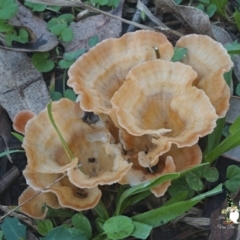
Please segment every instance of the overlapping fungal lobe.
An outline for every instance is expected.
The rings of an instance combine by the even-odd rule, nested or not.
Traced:
[[[25,128],[25,137],[23,143],[23,148],[25,149],[29,168],[36,171],[44,173],[54,173],[65,172],[68,168],[77,164],[77,159],[70,159],[63,147],[59,137],[50,120],[46,108],[35,117],[28,122]],[[61,99],[61,100],[52,104],[52,114],[57,126],[66,142],[70,145],[73,144],[76,149],[77,147],[75,143],[78,138],[79,133],[74,131],[81,127],[83,121],[79,118],[83,116],[83,111],[80,109],[78,104],[71,101],[67,99]],[[80,134],[81,137],[81,131]]]
[[[233,67],[233,63],[226,49],[219,43],[207,36],[201,35],[191,34],[180,38],[176,45],[178,47],[187,48],[187,54],[181,62],[188,65],[192,66],[198,75],[196,79],[193,84],[204,91],[209,98],[212,104],[215,108],[217,114],[219,118],[224,117],[229,107],[230,90],[227,84],[224,79],[224,73],[229,71]]]
[[[93,188],[101,184],[111,184],[117,182],[122,178],[131,167],[131,165],[124,158],[122,154],[120,145],[110,143],[110,133],[104,128],[86,124],[80,118],[81,114],[78,104],[66,99],[60,101],[52,104],[53,110],[52,112],[54,120],[58,128],[69,148],[75,158],[70,160],[63,147],[55,130],[51,124],[46,110],[43,111],[28,124],[23,146],[25,148],[28,159],[28,167],[33,171],[45,173],[59,173],[68,171],[69,180],[78,187],[83,188]]]
[[[176,172],[180,172],[185,170],[191,167],[196,166],[201,163],[202,155],[201,151],[198,145],[196,144],[190,147],[179,148],[173,144],[169,151],[158,157],[158,160],[157,164],[151,167],[145,168],[140,165],[136,157],[129,157],[133,163],[131,170],[126,174],[120,182],[122,184],[129,184],[132,186],[137,185],[149,180],[155,179],[163,175]],[[171,180],[164,183],[151,189],[155,196],[158,197],[162,196],[167,190],[171,183]]]
[[[28,121],[34,117],[35,115],[32,111],[28,110],[24,110],[20,112],[16,114],[16,115],[13,120],[13,126],[14,130],[23,134],[25,133],[25,127]]]
[[[43,195],[46,193],[50,193],[54,194],[57,198],[60,206],[63,207],[67,207],[79,211],[89,209],[95,207],[99,201],[101,197],[101,191],[97,187],[89,189],[80,188],[72,184],[69,180],[67,176],[65,176],[61,173],[42,173],[34,171],[27,167],[23,172],[27,182],[31,188],[37,191],[41,190]],[[48,202],[45,203],[48,204]]]
[[[19,205],[23,204],[19,209],[22,212],[26,214],[30,217],[36,219],[41,219],[45,218],[48,210],[48,206],[52,208],[57,209],[61,208],[61,207],[58,202],[57,197],[54,193],[48,192],[50,193],[42,193],[34,197],[33,196],[37,194],[40,191],[34,189],[30,187],[26,188],[19,198],[19,202],[18,200]],[[32,199],[28,201],[26,200],[30,199],[31,197]],[[23,203],[26,201],[27,201],[24,205]]]
[[[156,54],[153,47],[157,47],[159,50],[161,58],[169,61],[173,55],[174,50],[171,44],[163,34],[155,32],[143,30],[132,33],[128,33],[117,39],[107,39],[98,44],[83,55],[72,65],[69,71],[69,76],[68,85],[73,88],[76,93],[81,95],[81,99],[80,104],[82,108],[87,111],[92,111],[95,113],[104,113],[109,114],[112,108],[110,100],[116,91],[120,88],[124,81],[129,70],[133,67],[141,63],[149,60],[156,59]]]
[[[119,125],[126,130],[129,135],[138,136],[148,135],[152,136],[151,142],[156,146],[146,152],[143,151],[138,153],[138,160],[141,166],[145,167],[154,166],[158,161],[158,157],[169,150],[174,142],[180,148],[187,146],[191,146],[197,142],[199,138],[212,132],[216,124],[217,116],[213,107],[209,99],[203,91],[191,85],[197,76],[196,72],[189,66],[178,62],[174,63],[160,59],[146,62],[132,69],[127,75],[127,79],[119,90],[114,95],[111,101],[118,120]]]

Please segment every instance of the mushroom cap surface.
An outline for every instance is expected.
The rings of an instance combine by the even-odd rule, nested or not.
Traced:
[[[224,73],[229,71],[233,67],[233,63],[230,56],[225,48],[219,43],[215,41],[208,36],[202,35],[191,34],[181,37],[176,44],[177,47],[187,48],[187,55],[180,61],[183,63],[192,66],[198,75],[196,80],[194,81],[194,85],[203,90],[209,98],[212,104],[215,108],[219,118],[224,117],[229,107],[230,91],[229,87],[224,79]]]
[[[36,219],[41,219],[45,218],[48,210],[48,207],[44,205],[46,204],[52,208],[57,209],[61,208],[61,207],[58,202],[57,197],[54,193],[48,192],[50,193],[41,193],[35,197],[28,201],[27,200],[32,197],[40,191],[38,190],[34,190],[33,188],[29,187],[24,190],[24,191],[21,195],[18,201],[19,205],[27,201],[25,204],[20,207],[20,211],[26,214],[30,217]]]
[[[88,53],[83,54],[69,69],[69,76],[68,85],[73,88],[76,93],[81,95],[81,99],[80,104],[82,109],[86,111],[92,111],[95,113],[104,113],[108,114],[111,110],[111,104],[110,100],[115,92],[120,88],[124,81],[129,70],[133,67],[141,63],[149,60],[156,59],[156,54],[153,47],[158,47],[162,59],[170,60],[173,55],[174,50],[172,45],[162,33],[153,32],[153,31],[142,30],[132,33],[128,33],[117,39],[111,38],[103,41],[90,49]]]
[[[35,115],[32,111],[28,110],[24,110],[16,114],[13,120],[13,126],[14,130],[23,134],[25,134],[25,127],[28,121],[34,117]]]
[[[138,66],[131,69],[127,76],[127,79],[122,86],[114,95],[111,101],[118,120],[118,124],[123,128],[131,135],[138,136],[151,135],[153,144],[158,145],[147,153],[143,152],[139,153],[139,161],[142,166],[146,167],[155,165],[159,156],[168,151],[173,143],[180,147],[190,146],[196,144],[199,138],[211,133],[216,125],[217,116],[214,108],[205,93],[201,90],[193,86],[192,83],[198,74],[189,66],[178,62],[174,63],[158,59],[146,62]]]

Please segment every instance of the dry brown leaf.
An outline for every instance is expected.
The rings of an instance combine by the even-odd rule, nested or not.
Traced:
[[[82,1],[78,0],[28,0],[28,2],[37,3],[50,5],[59,6],[76,6],[80,4],[78,3]]]
[[[122,29],[122,24],[120,20],[117,20],[107,16],[101,14],[101,15],[92,16],[85,19],[76,23],[72,23],[70,26],[74,33],[74,40],[69,43],[61,43],[64,45],[65,49],[66,52],[73,51],[82,48],[88,49],[88,40],[92,37],[96,35],[98,36],[100,42],[101,41],[110,37],[114,38],[119,37],[121,33]],[[118,16],[121,16],[122,12],[123,1],[121,1],[121,2],[117,8],[111,11],[111,14]]]
[[[0,93],[0,103],[7,111],[12,121],[14,117],[19,111],[26,110],[30,110],[36,114],[44,108],[46,107],[46,105],[50,98],[47,88],[43,80],[42,74],[37,71],[34,67],[31,60],[24,53],[20,52],[11,51],[0,49],[0,74],[1,78]]]
[[[177,5],[173,0],[155,0],[156,8],[158,13],[163,12],[172,12],[178,14],[182,19],[188,23],[188,24],[194,31],[195,32],[199,34],[204,34],[213,37],[212,28],[208,15],[203,12],[200,10],[194,7],[185,6],[181,5]]]
[[[0,136],[4,141],[6,148],[6,150],[9,150],[8,145],[10,141],[11,137],[11,120],[10,120],[8,115],[5,109],[0,106]],[[10,155],[7,155],[8,158],[11,162],[11,159]]]
[[[57,37],[46,29],[46,22],[41,19],[38,17],[33,15],[31,11],[22,5],[18,2],[17,1],[18,7],[18,11],[17,13],[9,22],[11,25],[19,27],[24,27],[30,33],[32,41],[28,43],[24,44],[19,43],[15,42],[13,43],[13,47],[11,48],[1,46],[2,48],[9,49],[13,49],[17,51],[31,52],[36,51],[40,52],[44,52],[48,51],[52,49],[58,44],[58,40]]]

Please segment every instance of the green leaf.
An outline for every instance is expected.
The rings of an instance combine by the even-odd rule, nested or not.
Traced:
[[[53,27],[52,26],[50,30],[54,35],[58,36],[61,36],[63,30],[67,28],[68,27],[63,24],[57,24],[55,25]]]
[[[230,133],[228,137],[223,140],[223,141],[204,157],[204,162],[208,162],[211,163],[216,159],[222,154],[240,145],[240,116],[239,116],[232,125],[229,129],[229,131]]]
[[[222,192],[222,184],[219,184],[218,186],[211,190],[205,193],[199,195],[189,200],[178,202],[164,207],[160,207],[132,217],[132,221],[136,221],[150,225],[154,227],[158,227],[163,225],[181,215],[186,211],[190,209],[200,201],[205,198],[214,195],[218,194]]]
[[[200,4],[195,7],[203,12],[204,12],[204,5],[202,4]]]
[[[224,47],[228,52],[228,53],[232,55],[235,54],[240,54],[240,45],[237,41],[237,40],[231,43],[225,44]]]
[[[194,172],[191,172],[186,175],[185,176],[186,181],[190,188],[195,191],[200,191],[202,190],[204,186],[202,181],[201,180]]]
[[[86,52],[86,49],[82,48],[81,49],[71,52],[66,53],[63,55],[63,59],[69,61],[74,61],[84,53]]]
[[[52,92],[50,92],[50,96],[52,100],[53,101],[57,101],[61,99],[62,98],[62,94],[60,92],[54,91]]]
[[[25,43],[28,42],[28,37],[29,35],[26,29],[22,28],[19,29],[19,34],[17,38],[14,40],[21,43]]]
[[[49,6],[46,8],[55,12],[58,12],[61,8],[61,6]]]
[[[210,18],[214,15],[217,9],[217,6],[214,4],[210,4],[207,8],[206,14],[210,17],[208,18]]]
[[[48,206],[47,218],[48,217],[54,217],[69,218],[73,216],[74,215],[73,210],[67,209],[53,209]]]
[[[8,150],[10,151],[5,151],[1,153],[0,154],[0,158],[7,155],[14,153],[21,152],[25,152],[25,150]]]
[[[225,137],[228,137],[230,133],[229,130],[229,129],[231,125],[225,125],[223,129],[222,135]]]
[[[146,19],[146,13],[143,11],[141,11],[141,17],[142,21],[144,21],[145,23]]]
[[[203,4],[208,5],[210,4],[210,1],[208,0],[199,0],[197,1]]]
[[[0,19],[0,32],[5,32],[13,30],[13,26],[9,25],[6,21],[7,20],[4,20]]]
[[[217,8],[217,13],[224,17],[226,15],[225,12],[225,7],[228,2],[228,0],[210,0],[211,5],[212,4],[215,4]]]
[[[142,223],[135,221],[133,221],[134,226],[134,230],[131,234],[131,236],[132,236],[138,239],[147,239],[147,238],[150,234],[151,231],[153,227],[150,225]]]
[[[11,217],[6,217],[1,225],[1,229],[4,233],[4,236],[6,240],[22,239],[26,239],[26,226],[21,223],[16,217],[10,218]]]
[[[47,7],[47,5],[43,4],[34,3],[26,1],[25,0],[24,5],[30,8],[30,10],[31,8],[33,12],[40,12],[44,11]]]
[[[33,63],[37,70],[39,70],[41,72],[47,72],[51,71],[54,67],[54,63],[53,61],[48,59],[49,55],[49,52],[35,52],[32,57],[32,59]]]
[[[179,5],[180,3],[181,5],[182,0],[174,0],[175,3]]]
[[[169,188],[168,189],[169,194],[173,197],[177,196],[183,192],[187,192],[188,193],[187,198],[193,197],[195,193],[189,186],[186,181],[185,177],[181,177],[173,181],[172,182]]]
[[[0,19],[10,19],[15,16],[16,13],[18,9],[18,7],[14,0],[0,0]]]
[[[88,46],[91,47],[95,46],[98,42],[99,44],[99,39],[98,35],[96,35],[92,37],[88,40]]]
[[[174,47],[174,54],[171,60],[173,62],[181,61],[186,55],[187,53],[187,48],[184,48]]]
[[[179,177],[180,175],[180,173],[170,173],[172,174],[167,174],[159,177],[156,179],[151,180],[138,185],[130,188],[123,192],[117,204],[115,215],[120,215],[118,214],[124,211],[123,206],[126,207],[128,206],[125,204],[124,203],[127,199],[128,198],[133,195],[147,191],[154,187],[163,183],[169,180],[172,180]]]
[[[4,231],[0,231],[0,240],[3,240],[4,233],[2,232]]]
[[[108,4],[107,5],[107,6],[117,8],[115,7],[119,6],[120,0],[109,0]]]
[[[233,15],[233,17],[236,23],[238,29],[240,32],[240,12],[236,9]]]
[[[15,132],[11,132],[11,134],[15,137],[21,142],[23,142],[24,136],[20,134]]]
[[[101,200],[100,200],[96,206],[95,205],[94,209],[98,215],[101,219],[106,220],[109,218],[109,215],[107,211],[105,206]]]
[[[40,220],[38,223],[37,227],[37,231],[42,235],[46,235],[47,234],[53,229],[53,225],[50,219],[43,219],[45,220]]]
[[[98,0],[99,5],[102,6],[107,5],[109,0]]]
[[[59,16],[58,19],[66,21],[67,23],[71,23],[73,21],[74,17],[74,15],[72,14],[63,14]]]
[[[53,229],[41,240],[88,240],[87,238],[82,231],[79,230],[74,228],[68,228],[61,226]]]
[[[75,92],[71,89],[67,89],[64,93],[64,97],[69,99],[73,101],[75,101],[77,96],[76,96]]]
[[[62,30],[61,35],[61,39],[65,42],[69,42],[73,40],[74,35],[73,30],[69,28],[66,28]]]
[[[57,134],[65,151],[68,156],[70,160],[74,159],[74,156],[72,152],[64,139],[57,126],[54,120],[52,113],[52,102],[50,101],[47,106],[48,115],[49,119]]]
[[[209,182],[213,182],[217,181],[219,177],[219,173],[217,169],[218,168],[212,167],[209,165],[205,167],[204,166],[203,173],[203,177]]]
[[[235,91],[236,95],[240,96],[240,83],[238,83],[235,89]]]
[[[227,169],[226,178],[228,179],[230,179],[225,182],[225,184],[226,188],[231,192],[233,193],[239,190],[240,184],[240,168],[238,166],[234,165],[230,165]]]
[[[109,238],[115,240],[119,239],[123,239],[129,236],[130,236],[134,229],[134,225],[132,219],[126,216],[117,216],[109,218],[105,223],[104,222],[103,228],[105,232]]]
[[[187,191],[179,191],[179,193],[175,195],[169,200],[162,205],[163,206],[171,205],[171,204],[179,202],[184,200],[187,199],[187,198],[189,194],[189,192]]]
[[[12,41],[16,41],[21,43],[25,43],[28,42],[28,33],[24,28],[20,28],[18,32],[14,29],[12,29],[6,33],[5,38],[5,40],[8,46],[11,46],[12,42]]]
[[[49,21],[48,21],[47,25],[47,29],[50,30],[52,30],[50,29],[56,25],[60,24],[61,22],[58,18],[53,18]],[[63,24],[67,27],[67,23],[62,23]]]
[[[207,146],[204,152],[204,154],[207,154],[211,152],[214,148],[218,146],[221,140],[222,134],[223,129],[225,124],[225,118],[220,118],[222,119],[218,119],[216,123],[217,124],[213,131],[209,136],[208,134],[208,139]]]
[[[73,226],[77,229],[81,230],[86,236],[89,240],[91,239],[92,233],[92,228],[90,223],[88,219],[88,218],[83,215],[78,213],[79,214],[76,214],[71,218]]]
[[[68,69],[74,62],[74,61],[60,60],[58,64],[59,64],[59,66],[63,69]]]

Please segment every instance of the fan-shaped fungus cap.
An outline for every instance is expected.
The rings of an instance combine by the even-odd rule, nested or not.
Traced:
[[[193,67],[193,68],[198,74],[197,78],[194,82],[194,85],[203,90],[209,98],[212,104],[215,108],[219,118],[224,117],[228,109],[229,105],[230,91],[224,79],[223,74],[229,71],[233,67],[233,63],[226,49],[219,43],[207,36],[201,35],[193,34],[181,37],[175,46],[187,48],[187,55],[183,58],[182,62]]]
[[[109,143],[110,135],[108,131],[100,127],[93,127],[83,122],[79,117],[78,104],[62,98],[60,102],[53,102],[53,115],[55,122],[72,153],[78,158],[70,160],[67,156],[56,132],[49,120],[46,109],[27,124],[25,140],[23,145],[26,151],[28,159],[28,167],[36,172],[49,173],[57,173],[69,170],[68,173],[70,181],[77,186],[83,188],[92,188],[100,184],[111,184],[119,181],[132,166],[123,157],[121,153],[121,147],[117,145]],[[80,169],[75,165],[80,164]]]
[[[13,126],[14,130],[15,130],[23,134],[25,133],[25,127],[28,121],[34,117],[35,115],[34,113],[29,110],[25,110],[23,111],[22,111],[16,114],[13,120]]]
[[[67,207],[79,211],[83,210],[90,209],[96,206],[99,201],[101,197],[101,191],[97,187],[89,189],[82,189],[77,187],[70,182],[67,176],[63,176],[63,174],[59,173],[42,173],[34,171],[27,167],[23,172],[27,182],[33,189],[37,190],[41,190],[45,193],[48,192],[56,194],[59,204],[63,207]],[[46,189],[43,189],[48,186],[50,186]],[[58,181],[56,180],[61,179]]]
[[[151,31],[142,30],[132,33],[128,33],[117,39],[107,39],[98,44],[83,55],[72,65],[68,73],[70,77],[68,81],[68,85],[73,88],[76,93],[81,95],[81,99],[80,104],[82,108],[87,111],[92,111],[95,113],[109,113],[111,110],[111,104],[110,100],[115,92],[119,89],[125,79],[128,72],[131,68],[143,62],[157,58],[153,47],[158,47],[162,59],[170,60],[173,55],[174,50],[171,44],[163,34]]]
[[[19,202],[18,200],[19,205],[24,204],[20,207],[20,211],[26,214],[30,217],[36,219],[41,219],[45,218],[46,215],[48,210],[47,206],[56,209],[62,208],[61,207],[58,202],[57,197],[54,193],[48,192],[50,193],[41,193],[38,195],[34,197],[33,196],[37,194],[40,191],[34,189],[30,187],[28,187],[21,195],[19,198]],[[33,198],[31,200],[27,201],[27,200],[31,198]],[[46,207],[45,205],[46,203],[47,205]]]
[[[33,170],[41,172],[62,172],[66,171],[70,167],[77,165],[77,159],[70,160],[68,156],[63,147],[55,129],[54,128],[51,123],[48,116],[47,109],[44,109],[35,117],[28,122],[25,129],[25,137],[23,143],[23,147],[26,151],[28,162],[28,166]],[[67,99],[61,99],[61,100],[52,104],[52,114],[55,121],[63,137],[68,144],[76,146],[76,139],[78,139],[78,135],[75,131],[77,126],[82,125],[82,120],[80,119],[83,115],[83,111],[80,109],[78,104],[71,101]]]
[[[136,158],[131,158],[133,165],[131,169],[123,178],[119,183],[125,184],[129,184],[132,186],[137,185],[145,181],[155,179],[165,174],[182,171],[197,165],[201,163],[202,155],[201,151],[198,145],[196,144],[190,147],[179,148],[178,149],[176,145],[172,145],[171,149],[166,153],[165,153],[158,158],[158,163],[151,168],[143,168],[139,163]],[[157,198],[158,197],[163,196],[172,181],[168,181],[155,187],[151,190]]]
[[[139,152],[139,159],[140,165],[146,167],[155,165],[158,161],[158,157],[170,149],[172,143],[174,143],[179,147],[191,146],[197,142],[199,138],[207,134],[211,133],[216,125],[217,116],[211,103],[203,91],[192,86],[192,82],[196,77],[196,73],[191,67],[178,62],[174,63],[162,60],[153,60],[142,64],[132,69],[127,75],[127,79],[119,90],[114,95],[111,101],[117,116],[119,125],[125,129],[132,135],[139,136],[147,134],[153,136],[152,143],[158,146],[148,153]]]
[[[92,158],[88,158],[88,156],[84,157],[81,162],[83,170],[83,173],[77,168],[74,167],[68,170],[69,180],[75,185],[79,187],[86,188],[90,188],[94,187],[98,185],[105,185],[103,184],[109,185],[117,182],[122,179],[122,178],[130,169],[132,165],[123,159],[121,152],[121,145],[109,144],[108,142],[104,147],[99,147],[99,150],[92,154]],[[89,153],[84,153],[87,155]]]

